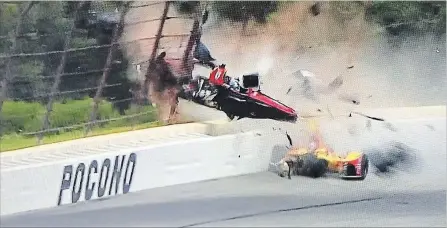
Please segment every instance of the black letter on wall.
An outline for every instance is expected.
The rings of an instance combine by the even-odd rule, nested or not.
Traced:
[[[115,161],[114,167],[111,180],[108,194],[111,195],[114,181],[115,181],[115,194],[119,193],[118,192],[118,189],[121,178],[122,171],[124,164],[124,162],[126,155],[123,155],[120,164],[120,165],[118,168],[119,162],[119,157],[121,156],[116,156]]]
[[[129,193],[132,182],[134,173],[134,172],[136,165],[137,156],[135,153],[131,153],[128,160],[126,169],[125,174],[123,186],[123,194]],[[130,172],[130,177],[128,180],[128,177],[129,167],[132,162],[132,168]]]
[[[110,166],[110,159],[106,158],[108,159],[105,159],[102,165],[100,176],[99,180],[98,197],[102,197],[104,195],[106,188],[109,174]],[[104,171],[106,172],[105,174],[105,178],[104,182],[102,181],[104,177]]]
[[[93,173],[97,173],[97,168],[98,164],[96,160],[93,160],[90,165],[89,167],[87,179],[86,185],[85,196],[85,200],[90,200],[93,194],[94,189],[95,185],[95,181],[92,181],[91,187],[89,186],[90,184],[91,177],[92,171],[93,169]]]
[[[58,206],[61,205],[62,197],[62,192],[65,190],[69,189],[70,187],[72,177],[73,167],[72,165],[68,165],[64,167],[63,171],[61,184],[60,191],[57,204]]]
[[[77,168],[74,179],[72,190],[72,203],[74,203],[78,202],[79,199],[81,194],[81,190],[83,185],[83,181],[85,172],[85,165],[84,163],[80,163]],[[76,185],[77,180],[79,175],[81,175],[81,177],[80,182],[78,188]]]

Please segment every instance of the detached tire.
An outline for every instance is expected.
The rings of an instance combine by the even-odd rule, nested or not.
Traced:
[[[323,159],[318,159],[315,155],[311,154],[307,154],[302,156],[301,156],[300,160],[298,163],[296,170],[297,175],[306,176],[314,178],[322,177],[327,171],[327,161]]]

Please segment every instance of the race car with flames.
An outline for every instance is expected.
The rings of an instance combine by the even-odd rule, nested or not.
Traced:
[[[238,78],[232,78],[226,75],[226,69],[221,68],[224,64],[213,69],[209,77],[199,76],[183,84],[179,97],[196,103],[202,105],[222,111],[232,120],[237,116],[237,120],[244,118],[263,119],[271,119],[279,121],[292,122],[296,122],[298,117],[297,113],[294,109],[263,93],[260,88],[260,81],[258,73],[247,74],[243,75]],[[237,86],[230,86],[231,82],[237,84]]]
[[[367,155],[356,151],[348,152],[346,156],[342,157],[334,152],[322,143],[318,135],[313,135],[309,147],[294,147],[290,135],[286,133],[290,145],[285,157],[281,161],[276,164],[279,169],[279,176],[284,177],[287,175],[290,180],[292,175],[306,176],[316,178],[324,176],[327,173],[334,173],[339,174],[342,179],[351,179],[364,180],[368,174],[369,160]]]

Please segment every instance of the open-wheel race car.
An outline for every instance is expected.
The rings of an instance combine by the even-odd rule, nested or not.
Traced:
[[[297,121],[298,116],[294,109],[263,93],[260,88],[260,79],[258,73],[246,74],[236,78],[230,77],[226,75],[225,65],[223,64],[212,70],[209,77],[200,76],[182,85],[182,89],[179,95],[181,98],[192,101],[199,104],[222,111],[232,120],[237,116],[237,120],[244,118],[263,119],[271,119],[280,121],[293,122]]]
[[[286,133],[290,146],[288,146],[288,151],[285,157],[277,164],[279,169],[279,176],[284,177],[287,175],[290,180],[292,174],[293,175],[306,176],[316,178],[324,176],[327,173],[337,173],[342,179],[351,179],[364,180],[368,174],[369,162],[368,156],[363,153],[355,151],[348,152],[346,156],[342,157],[323,144],[318,136],[314,135],[310,143],[309,147],[294,147],[290,135]]]

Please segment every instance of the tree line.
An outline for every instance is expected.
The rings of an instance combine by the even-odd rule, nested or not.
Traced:
[[[23,18],[20,35],[16,40],[16,47],[13,51],[14,33],[21,13],[29,2],[0,2],[0,72],[1,80],[5,78],[7,58],[12,54],[10,68],[10,78],[7,89],[7,99],[4,105],[1,122],[2,134],[17,132],[31,132],[39,130],[38,126],[45,111],[44,107],[48,101],[50,91],[54,81],[64,48],[66,34],[75,24],[69,48],[73,50],[68,53],[66,62],[59,86],[59,92],[55,97],[55,106],[51,118],[51,127],[57,127],[88,122],[89,108],[103,72],[109,50],[113,28],[118,23],[119,15],[116,10],[122,2],[88,2],[82,5],[76,16],[76,7],[81,5],[80,2],[46,2],[42,1],[33,5],[29,11]],[[132,96],[132,89],[137,85],[130,81],[126,75],[129,63],[124,54],[122,48],[116,48],[110,71],[102,96],[105,101],[101,103],[97,118],[102,119],[111,118],[136,112],[131,110]],[[155,115],[149,115],[151,120],[155,120]],[[83,50],[74,50],[81,47]],[[29,53],[41,53],[35,55]]]
[[[84,5],[80,12],[81,17],[75,18],[75,6],[80,2],[65,2],[61,1],[47,2],[42,1],[35,5],[24,17],[21,34],[17,41],[16,53],[43,53],[63,50],[66,32],[74,22],[76,26],[71,43],[69,48],[81,48],[109,44],[112,30],[118,19],[115,9],[123,3],[118,1],[92,2]],[[33,109],[42,111],[41,107],[46,104],[60,60],[61,53],[14,57],[11,69],[12,78],[7,89],[8,105],[5,105],[2,121],[3,133],[9,133],[23,131],[32,131],[19,122],[32,122],[35,130],[36,121],[40,121],[38,114],[29,116],[34,119],[12,120],[20,112],[29,112]],[[445,35],[446,13],[445,2],[437,1],[416,2],[412,1],[395,1],[345,2],[329,2],[331,8],[339,12],[352,10],[356,7],[366,7],[365,20],[384,26],[389,36],[408,36],[431,32],[437,35]],[[106,59],[109,47],[107,46],[68,52],[67,61],[56,101],[62,105],[76,105],[74,101],[90,99],[94,96]],[[111,85],[103,90],[102,96],[116,115],[126,115],[131,108],[132,98],[132,89],[137,86],[127,78],[126,73],[130,63],[126,58],[121,48],[117,49],[106,84]],[[291,3],[276,1],[217,1],[209,3],[211,11],[223,19],[240,22],[252,19],[261,24],[268,23],[269,16],[278,11],[281,5]],[[5,56],[13,54],[12,46],[14,32],[20,13],[26,6],[27,2],[0,2],[0,55]],[[198,5],[199,1],[173,1],[177,10],[189,15]],[[7,58],[0,58],[0,75],[4,78]],[[316,2],[309,9],[309,13],[318,16],[320,3]],[[70,124],[88,121],[84,115],[79,113],[79,119],[65,122]],[[61,115],[75,115],[75,109],[84,110],[86,108],[74,107],[66,109],[74,110],[72,114],[63,111]],[[101,111],[98,118],[104,118],[111,115],[108,111]]]
[[[354,11],[361,7],[365,9],[365,20],[384,26],[389,35],[396,36],[409,36],[426,32],[431,32],[437,35],[444,35],[446,31],[446,1],[329,1],[331,2],[324,2],[329,4],[329,8],[336,14],[349,14],[349,11]],[[251,18],[259,23],[267,23],[270,15],[278,11],[280,7],[289,4],[293,4],[293,2],[283,1],[215,1],[210,5],[213,11],[222,18],[241,22]],[[177,6],[181,12],[187,13],[191,13],[198,4],[198,1],[177,1]],[[317,1],[309,8],[309,12],[315,16],[319,16],[321,3]]]

